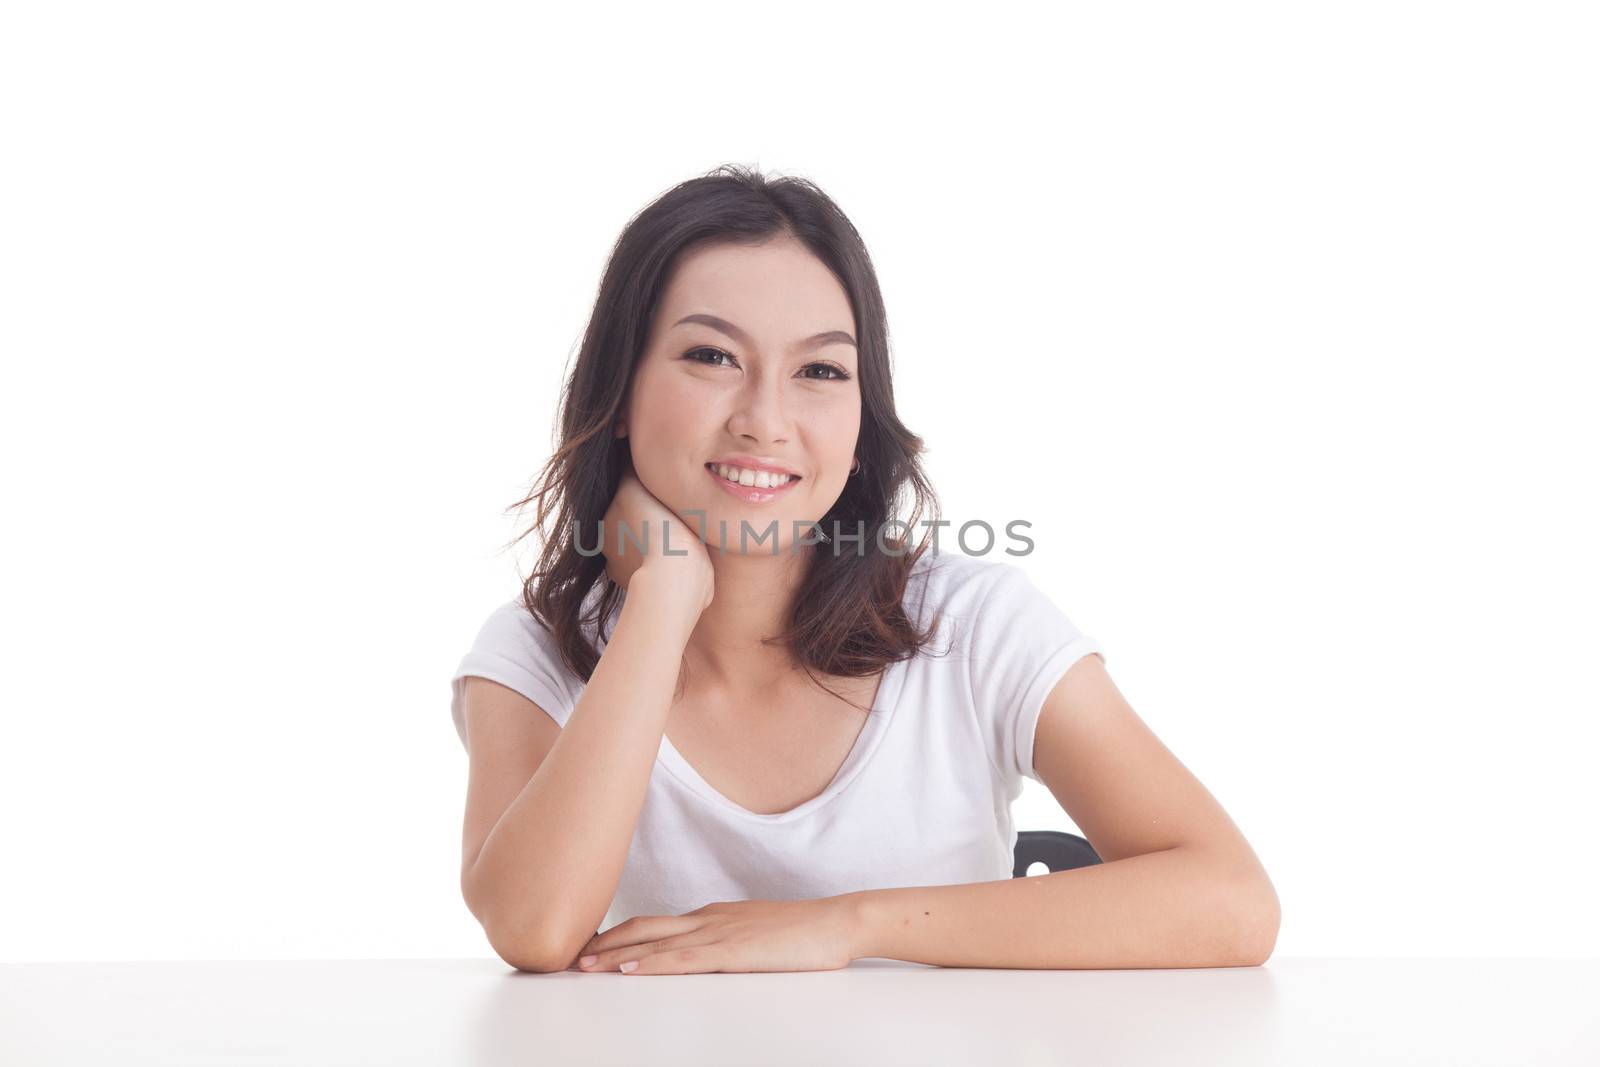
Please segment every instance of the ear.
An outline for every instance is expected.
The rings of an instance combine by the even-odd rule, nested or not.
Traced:
[[[619,418],[615,424],[613,437],[618,438],[623,438],[627,436],[627,429],[625,420]]]

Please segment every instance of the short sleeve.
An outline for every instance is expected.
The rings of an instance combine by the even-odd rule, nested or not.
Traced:
[[[973,697],[985,740],[999,770],[1014,782],[1024,776],[1039,782],[1033,763],[1033,748],[1038,720],[1047,696],[1067,670],[1083,656],[1093,653],[1104,656],[1098,641],[1084,634],[1019,566],[998,561],[989,565],[996,572],[971,622],[968,666]]]
[[[563,663],[553,636],[528,610],[519,597],[495,609],[480,628],[469,650],[464,654],[451,680],[451,714],[463,747],[468,747],[463,701],[465,677],[478,676],[500,683],[530,699],[564,728],[583,685]]]

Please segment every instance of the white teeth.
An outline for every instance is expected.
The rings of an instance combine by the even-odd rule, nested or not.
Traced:
[[[744,486],[762,488],[780,488],[792,480],[792,476],[775,472],[746,470],[723,464],[713,464],[713,468],[720,476]]]

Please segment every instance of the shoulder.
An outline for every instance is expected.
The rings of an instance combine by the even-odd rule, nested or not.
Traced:
[[[517,597],[500,604],[491,611],[481,626],[473,647],[523,660],[532,657],[544,657],[556,650],[554,637],[545,625],[531,613],[521,598]]]
[[[503,684],[533,701],[563,727],[585,685],[567,666],[555,635],[531,612],[520,595],[496,606],[482,623],[468,650],[463,655],[452,677],[452,715],[465,742],[462,713],[463,679],[471,675]],[[592,639],[592,628],[584,626],[584,634]]]
[[[923,613],[938,611],[956,618],[971,618],[999,591],[1028,583],[1027,573],[1015,564],[1004,560],[952,552],[935,553],[930,550],[913,565],[907,594],[918,599]]]
[[[1032,646],[1061,645],[1076,639],[1081,633],[1054,598],[1022,564],[1008,560],[945,552],[936,557],[919,559],[912,573],[922,591],[916,595],[916,614],[920,625],[927,625],[937,614],[940,628],[952,644],[991,656],[1014,653]]]
[[[553,668],[561,666],[563,662],[556,636],[529,608],[521,594],[494,608],[480,627],[474,646],[502,653],[524,661],[531,659],[543,661]],[[586,617],[579,624],[584,637],[593,645],[597,641],[597,629]],[[601,590],[598,584],[585,598],[580,615],[586,616],[597,600]],[[598,645],[604,647],[603,638]]]

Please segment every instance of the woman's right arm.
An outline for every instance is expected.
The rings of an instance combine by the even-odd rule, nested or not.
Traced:
[[[645,565],[631,575],[620,616],[586,687],[549,753],[488,834],[475,860],[463,875],[462,887],[469,909],[479,918],[496,953],[521,970],[564,971],[602,923],[620,880],[677,685],[682,654],[700,612],[697,603],[674,587],[675,576]]]

